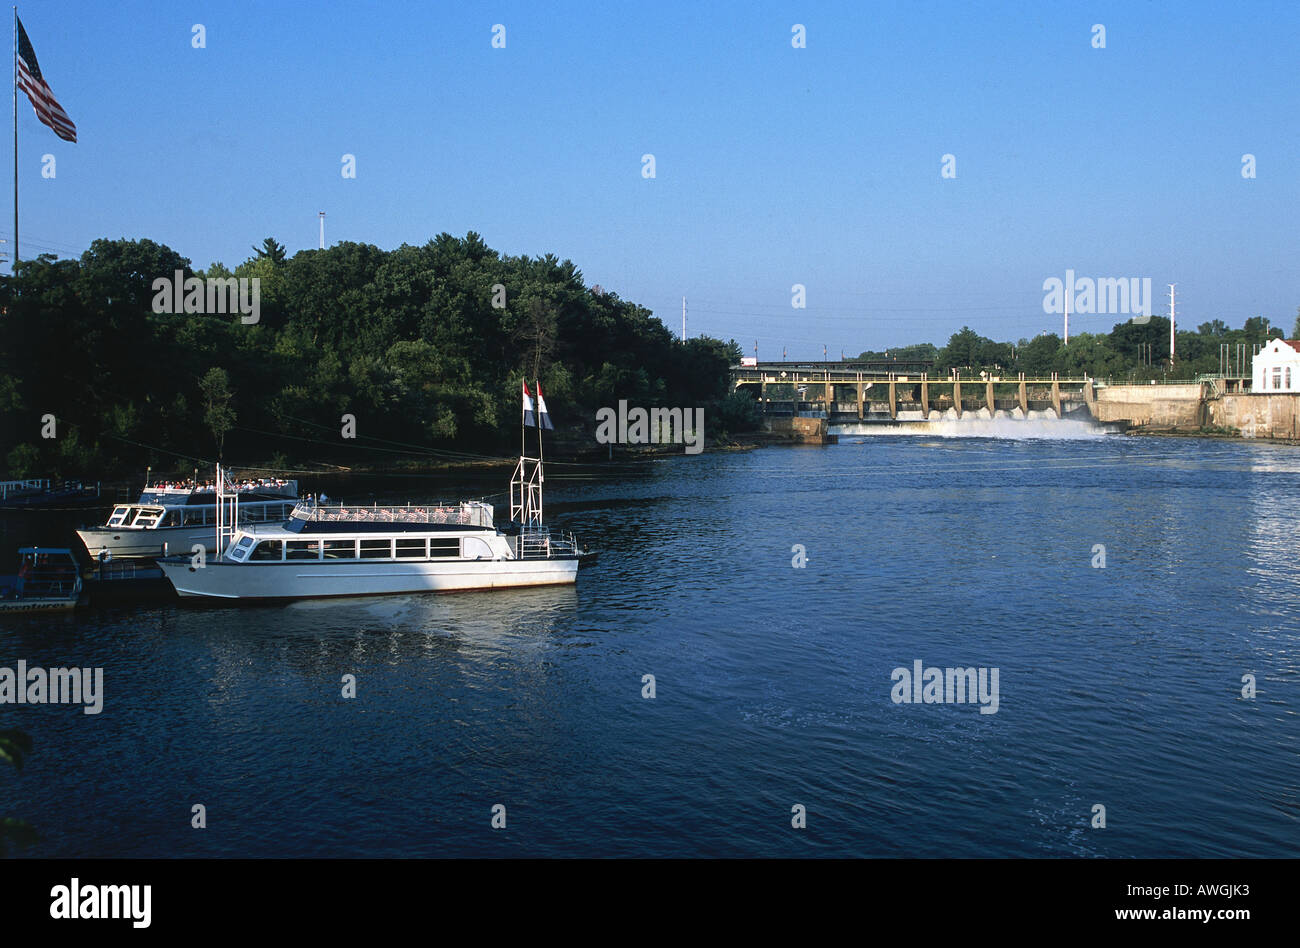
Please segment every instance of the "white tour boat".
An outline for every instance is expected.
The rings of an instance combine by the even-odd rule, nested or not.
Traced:
[[[511,484],[511,525],[500,530],[494,525],[492,505],[471,500],[452,505],[398,506],[322,506],[309,502],[300,503],[285,524],[237,523],[222,527],[216,543],[222,554],[212,559],[177,554],[157,561],[179,596],[231,600],[295,599],[495,589],[574,583],[582,554],[571,535],[555,535],[541,523],[542,460],[521,457]]]
[[[114,557],[154,557],[172,552],[190,553],[196,544],[202,544],[208,554],[215,551],[218,496],[217,487],[186,483],[157,485],[145,488],[136,503],[116,505],[105,525],[80,529],[77,533],[92,558],[102,560]],[[251,524],[283,522],[290,516],[298,500],[296,480],[262,479],[232,485],[233,496],[226,494],[226,504],[237,502],[239,523]]]

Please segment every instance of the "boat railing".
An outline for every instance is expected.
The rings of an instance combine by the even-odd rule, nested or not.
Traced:
[[[6,499],[10,493],[20,493],[29,491],[49,489],[49,479],[26,479],[19,480],[0,481],[0,499]]]
[[[524,525],[515,540],[515,559],[532,559],[566,557],[576,556],[578,551],[577,543],[572,533],[566,532],[553,533],[548,527]]]
[[[77,566],[74,562],[57,561],[49,565],[39,566],[28,563],[25,570],[19,573],[17,580],[17,590],[20,599],[54,599],[71,598],[77,595],[81,587],[81,580]]]
[[[338,523],[381,523],[428,524],[493,528],[493,507],[483,502],[468,502],[455,505],[414,505],[396,506],[320,505],[312,503],[299,503],[291,515],[293,519],[311,522]]]

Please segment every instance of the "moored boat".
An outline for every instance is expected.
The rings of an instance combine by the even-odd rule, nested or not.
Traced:
[[[495,527],[493,506],[479,501],[464,501],[454,505],[358,506],[323,506],[310,502],[299,503],[284,524],[241,524],[229,528],[229,541],[220,541],[221,555],[211,560],[181,555],[159,558],[157,563],[180,597],[228,600],[271,600],[479,590],[574,583],[582,554],[571,534],[554,534],[541,521],[541,461],[521,457],[512,484],[512,522],[504,530]]]
[[[67,548],[39,547],[19,548],[20,566],[17,576],[0,578],[0,615],[23,612],[59,611],[73,609],[83,601],[80,567],[72,551]]]
[[[100,497],[99,485],[86,485],[80,481],[70,480],[54,483],[48,478],[0,481],[0,510],[32,510],[69,508],[98,504]]]
[[[215,485],[201,485],[193,482],[175,483],[168,482],[145,488],[136,503],[116,505],[105,524],[76,531],[93,560],[102,560],[117,557],[153,557],[170,552],[190,552],[195,545],[202,545],[207,554],[215,551],[218,516],[218,492]],[[237,520],[250,524],[282,522],[290,515],[298,499],[296,480],[260,479],[231,485],[226,501],[231,509],[237,507]]]

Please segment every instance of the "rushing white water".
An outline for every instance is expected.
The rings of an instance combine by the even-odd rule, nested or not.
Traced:
[[[949,438],[992,438],[1016,440],[1034,439],[1055,440],[1093,440],[1107,437],[1109,432],[1088,420],[1057,417],[1054,411],[1030,411],[1026,417],[1017,407],[1009,413],[999,410],[991,417],[986,407],[975,411],[964,411],[960,419],[953,408],[944,412],[930,411],[928,420],[922,420],[920,411],[900,412],[897,422],[855,423],[829,426],[828,433],[842,436],[915,435]]]

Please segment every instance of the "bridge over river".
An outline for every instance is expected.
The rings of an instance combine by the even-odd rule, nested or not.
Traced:
[[[1028,417],[1031,412],[1054,412],[1057,418],[1088,412],[1093,402],[1093,380],[1086,378],[1003,376],[932,378],[928,372],[874,372],[857,367],[836,368],[834,363],[818,364],[783,362],[770,362],[731,369],[732,390],[752,392],[766,415],[792,417],[804,412],[826,417],[830,425],[877,421],[888,423],[928,420],[933,411],[945,416],[951,409],[958,417],[985,409],[990,417],[1001,411],[1010,416]]]

